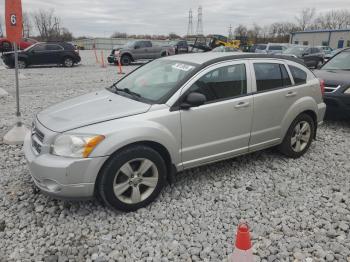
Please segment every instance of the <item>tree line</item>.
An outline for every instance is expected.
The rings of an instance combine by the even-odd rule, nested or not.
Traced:
[[[296,15],[294,21],[276,22],[265,26],[261,26],[254,24],[250,27],[240,24],[234,29],[234,34],[229,34],[229,38],[248,39],[254,43],[271,42],[288,42],[290,34],[297,31],[324,29],[345,29],[350,28],[350,10],[333,10],[321,13],[317,13],[315,8],[306,8]],[[73,35],[68,29],[62,26],[61,19],[55,13],[53,9],[47,10],[42,9],[36,12],[23,14],[23,36],[35,38],[41,41],[69,41],[73,40]],[[166,35],[134,34],[128,34],[124,32],[120,32],[116,31],[109,37],[114,38],[154,39],[164,40],[167,39],[177,39],[182,37],[175,33],[170,33]],[[1,22],[2,20],[0,16],[0,37],[3,33]],[[82,36],[74,39],[90,38]]]

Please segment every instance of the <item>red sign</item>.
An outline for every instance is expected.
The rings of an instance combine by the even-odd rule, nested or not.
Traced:
[[[6,31],[7,39],[8,39],[12,42],[14,42],[19,43],[22,38],[23,25],[22,22],[22,9],[21,0],[5,0],[5,11],[6,27]]]

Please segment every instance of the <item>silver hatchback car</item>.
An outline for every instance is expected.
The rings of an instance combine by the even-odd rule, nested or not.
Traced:
[[[118,210],[131,211],[146,206],[158,196],[167,179],[171,180],[176,172],[201,165],[234,157],[278,145],[283,154],[295,158],[302,156],[308,149],[315,136],[318,124],[322,123],[326,107],[322,99],[322,86],[314,74],[296,59],[283,57],[254,54],[210,53],[181,55],[162,58],[149,63],[137,69],[110,87],[100,91],[74,98],[46,109],[36,115],[31,132],[26,138],[24,146],[25,153],[34,182],[42,191],[59,198],[89,198],[97,196],[110,206]]]

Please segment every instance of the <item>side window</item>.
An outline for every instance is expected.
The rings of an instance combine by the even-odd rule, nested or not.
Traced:
[[[37,52],[44,51],[46,50],[46,45],[45,45],[39,44],[41,45],[37,45],[32,49]]]
[[[247,88],[246,69],[244,64],[240,64],[238,65],[234,65],[218,68],[208,73],[203,76],[193,84],[189,90],[191,92],[198,92],[203,94],[207,97],[207,102],[211,102],[235,97],[247,94]]]
[[[278,50],[276,51],[282,50],[282,46],[271,46],[270,45],[269,50]]]
[[[46,50],[51,51],[56,51],[63,50],[63,48],[61,46],[57,45],[49,44],[51,45],[46,45]]]
[[[294,66],[289,65],[290,70],[294,79],[294,81],[296,85],[303,84],[307,82],[307,73],[305,71]]]
[[[286,86],[284,81],[288,81],[287,79],[287,75],[285,76],[286,78],[282,77],[283,72],[281,68],[281,66],[285,67],[284,66],[276,63],[256,63],[254,64],[255,76],[256,74],[257,90],[259,92],[263,92],[274,89],[279,88]]]
[[[152,46],[151,42],[147,41],[143,41],[141,46],[143,47],[141,48],[145,48],[152,47]]]

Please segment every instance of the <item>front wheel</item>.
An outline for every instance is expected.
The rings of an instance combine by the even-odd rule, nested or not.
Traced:
[[[323,61],[322,60],[318,60],[320,61],[316,62],[315,69],[319,69],[323,64]]]
[[[73,67],[74,63],[73,59],[69,57],[68,57],[64,58],[64,59],[63,63],[64,67]]]
[[[285,155],[294,158],[298,158],[305,154],[311,144],[315,134],[315,124],[312,118],[307,114],[301,114],[294,120],[289,128],[285,137],[280,147],[280,151]]]
[[[161,190],[165,183],[167,169],[164,161],[157,151],[145,146],[132,146],[115,154],[110,158],[101,171],[99,180],[97,185],[98,193],[106,204],[118,210],[125,211],[133,211],[146,206],[154,200],[160,194]]]
[[[131,64],[132,60],[130,56],[128,55],[122,55],[121,59],[119,60],[121,60],[121,64],[124,66],[127,66]]]
[[[18,60],[18,67],[19,69],[23,69],[27,67],[27,64],[25,60]]]

